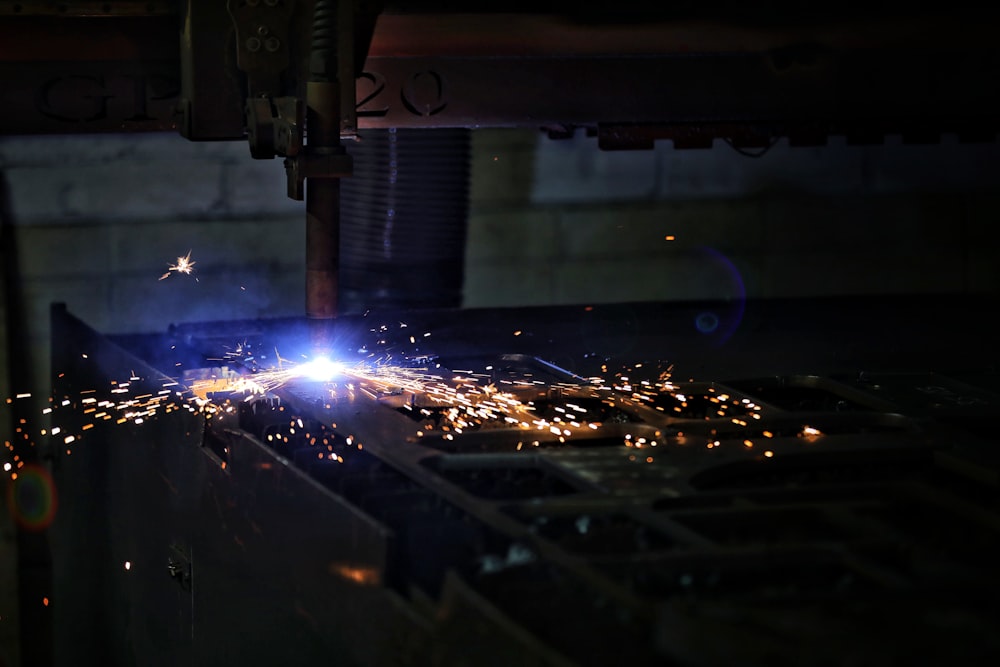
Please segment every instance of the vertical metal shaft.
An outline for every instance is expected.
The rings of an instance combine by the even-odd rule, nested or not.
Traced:
[[[313,319],[333,319],[337,314],[339,258],[340,188],[339,178],[333,174],[319,173],[306,178],[306,316]],[[310,158],[344,153],[340,140],[340,96],[338,76],[337,39],[337,2],[330,0],[317,0],[314,10],[313,40],[306,94],[306,142],[305,151]]]
[[[306,316],[315,319],[328,319],[336,317],[338,306],[339,205],[340,201],[339,179],[313,179],[307,186],[306,202],[307,214],[306,239]]]
[[[338,306],[338,284],[340,237],[340,178],[323,175],[306,179],[306,316],[315,319],[328,319],[336,317]],[[308,82],[307,87],[307,119],[308,137],[307,152],[318,154],[342,151],[339,134],[339,97],[336,83]]]

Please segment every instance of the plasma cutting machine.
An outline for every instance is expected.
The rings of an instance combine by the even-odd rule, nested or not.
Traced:
[[[289,197],[306,200],[306,316],[327,319],[337,314],[341,272],[339,179],[351,174],[351,149],[362,128],[420,128],[533,127],[557,139],[585,130],[605,150],[650,149],[657,140],[671,140],[676,148],[707,147],[718,138],[743,151],[761,150],[785,137],[794,146],[823,145],[831,135],[845,135],[850,142],[878,141],[894,133],[908,142],[936,141],[947,132],[965,141],[994,140],[1000,106],[996,89],[979,76],[997,72],[997,56],[974,13],[957,9],[908,15],[899,3],[870,6],[860,13],[827,9],[820,17],[791,3],[773,3],[765,13],[739,4],[670,3],[662,6],[631,2],[593,8],[558,2],[521,8],[506,2],[466,7],[460,3],[248,2],[233,0],[226,3],[185,2],[182,15],[180,133],[193,140],[247,137],[253,158],[285,157]],[[375,281],[394,270],[383,265],[356,282]],[[418,274],[445,270],[439,265],[415,267]],[[465,158],[459,146],[452,154],[457,163]],[[423,215],[420,224],[431,226],[433,215]],[[426,193],[399,192],[416,200]],[[432,154],[423,143],[411,150]],[[454,296],[438,305],[458,305]],[[447,151],[447,135],[438,142]]]
[[[895,3],[817,17],[780,1],[763,14],[740,3],[648,5],[628,2],[594,10],[569,3],[481,6],[275,0],[189,1],[178,7],[149,3],[70,3],[23,14],[7,37],[25,62],[0,65],[10,88],[6,132],[66,132],[67,118],[90,132],[175,129],[190,140],[246,140],[252,159],[284,158],[290,196],[307,202],[306,314],[304,318],[188,323],[144,334],[102,335],[60,303],[52,306],[52,364],[61,438],[80,436],[82,446],[53,439],[51,467],[63,502],[54,537],[51,663],[62,665],[610,665],[984,664],[996,661],[1000,481],[994,424],[1000,401],[991,340],[969,340],[961,324],[983,299],[833,299],[753,304],[755,322],[737,328],[747,303],[644,303],[481,310],[452,308],[451,274],[432,308],[404,294],[363,313],[343,308],[342,184],[371,177],[356,158],[380,139],[365,132],[428,133],[412,150],[431,153],[439,132],[484,127],[537,127],[554,140],[584,131],[605,150],[641,150],[662,139],[690,149],[722,140],[745,152],[765,148],[780,136],[796,146],[820,145],[833,134],[864,143],[895,133],[916,142],[950,133],[968,141],[995,141],[1000,118],[993,36],[973,10],[904,14]],[[63,51],[40,58],[30,30],[59,30]],[[318,329],[335,364],[309,375]],[[664,355],[703,375],[676,378]],[[59,68],[69,59],[85,69],[67,80]]]
[[[385,292],[381,305],[457,305],[460,276],[444,260],[399,269],[394,262],[362,267],[354,264],[366,248],[348,245],[370,201],[406,200],[421,227],[461,227],[466,186],[455,166],[467,160],[467,129],[495,127],[540,129],[554,139],[585,132],[604,150],[649,149],[659,140],[681,148],[709,148],[716,139],[744,152],[761,151],[780,139],[794,146],[822,146],[834,135],[854,144],[878,143],[891,134],[911,143],[937,142],[946,133],[964,142],[995,141],[1000,105],[993,81],[1000,66],[983,9],[961,3],[918,11],[900,2],[873,3],[861,10],[827,7],[821,13],[790,2],[769,2],[765,9],[727,2],[654,4],[631,1],[593,7],[567,2],[530,3],[393,2],[290,0],[207,2],[13,3],[0,27],[7,54],[0,62],[5,82],[5,134],[172,130],[193,141],[247,140],[252,158],[286,160],[289,196],[306,200],[306,316],[320,320],[361,307]],[[412,162],[406,182],[379,182],[390,146],[381,131],[393,131],[391,142]],[[366,195],[340,220],[339,185],[357,169]],[[417,275],[418,291],[441,293],[424,304],[404,289]],[[421,172],[440,173],[438,180],[414,180]],[[418,277],[446,276],[429,288]],[[460,247],[464,237],[456,233],[446,241]],[[422,209],[414,190],[429,198]],[[450,200],[452,217],[441,214]]]

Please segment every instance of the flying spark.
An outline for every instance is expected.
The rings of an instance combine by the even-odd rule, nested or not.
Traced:
[[[168,271],[162,275],[159,280],[163,280],[167,278],[174,272],[188,274],[192,274],[194,266],[196,262],[190,259],[191,255],[191,249],[186,255],[177,257],[175,265],[168,265]]]
[[[682,388],[673,382],[673,366],[638,364],[615,373],[602,365],[603,377],[586,378],[577,383],[538,379],[529,372],[504,374],[492,366],[443,369],[424,356],[371,356],[359,362],[317,356],[295,363],[275,351],[262,354],[247,340],[240,340],[217,359],[226,365],[184,370],[182,377],[142,378],[134,372],[102,388],[84,389],[79,396],[51,397],[41,413],[54,421],[48,429],[35,430],[23,421],[16,438],[3,443],[8,452],[0,450],[0,474],[15,480],[20,468],[15,446],[34,446],[33,433],[48,438],[56,436],[67,454],[99,432],[98,426],[150,424],[160,416],[181,411],[211,419],[232,413],[241,397],[246,402],[299,382],[318,383],[329,401],[362,394],[413,419],[413,433],[422,441],[442,439],[460,448],[464,434],[483,429],[509,429],[524,432],[518,436],[517,451],[565,444],[569,438],[585,438],[608,423],[622,429],[623,446],[635,450],[697,443],[712,450],[730,442],[743,443],[745,449],[752,449],[757,438],[774,438],[781,435],[754,423],[762,411],[761,405],[697,383]],[[671,426],[650,434],[642,416],[655,410],[671,419]],[[167,272],[190,273],[194,264],[188,252]],[[7,406],[33,398],[25,391],[6,399]],[[821,434],[815,427],[802,426],[799,433],[810,440]],[[762,454],[768,459],[776,454],[770,448]],[[384,328],[372,331],[382,337]],[[303,428],[300,420],[292,428]]]

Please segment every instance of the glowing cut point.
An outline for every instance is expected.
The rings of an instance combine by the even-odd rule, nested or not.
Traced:
[[[299,367],[299,372],[304,376],[312,380],[324,382],[329,381],[339,374],[343,372],[343,365],[326,357],[319,357],[311,361],[303,364]]]

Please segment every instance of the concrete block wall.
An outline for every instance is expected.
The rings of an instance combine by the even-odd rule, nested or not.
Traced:
[[[593,137],[552,140],[531,129],[482,129],[474,132],[463,305],[477,307],[685,299],[887,293],[996,291],[1000,278],[997,267],[1000,153],[996,144],[903,145],[889,138],[885,145],[857,147],[832,138],[825,147],[793,148],[780,141],[759,157],[747,157],[721,142],[709,150],[677,150],[666,142],[649,151],[600,152]],[[22,308],[17,332],[41,377],[48,377],[48,305],[59,300],[102,332],[119,333],[163,330],[172,323],[302,315],[304,307],[304,204],[286,197],[282,162],[252,160],[244,142],[193,143],[171,134],[0,137],[0,171],[6,184]],[[196,263],[193,275],[164,274],[173,261],[189,252]]]
[[[780,141],[757,158],[744,155],[722,142],[707,150],[675,150],[668,142],[649,151],[601,152],[591,137],[553,140],[531,131],[489,130],[476,133],[464,305],[475,307],[748,297],[771,298],[871,294],[995,292],[1000,285],[996,256],[1000,243],[1000,181],[1000,149],[997,144],[959,144],[946,137],[936,145],[905,145],[889,137],[884,145],[850,146],[834,137],[826,147],[791,147]]]
[[[0,139],[0,171],[7,185],[9,217],[13,226],[13,256],[19,277],[14,287],[21,296],[20,337],[29,344],[26,352],[42,378],[48,377],[48,320],[50,303],[60,302],[97,329],[108,334],[165,330],[171,323],[298,315],[304,310],[304,204],[286,197],[284,170],[280,160],[254,161],[242,142],[191,143],[172,133],[131,135],[14,137]],[[168,271],[169,267],[189,251],[195,264],[190,276]]]

